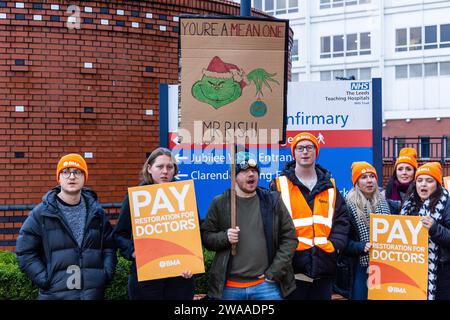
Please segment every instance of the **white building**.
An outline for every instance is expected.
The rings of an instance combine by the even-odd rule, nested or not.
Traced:
[[[252,0],[252,6],[282,19],[290,19],[290,26],[294,32],[294,46],[292,52],[292,81],[332,80],[336,77],[348,77],[353,76],[357,79],[368,79],[372,77],[381,77],[383,84],[383,136],[450,136],[450,1],[446,0]]]

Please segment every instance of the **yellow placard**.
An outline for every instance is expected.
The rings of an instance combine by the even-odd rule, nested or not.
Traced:
[[[188,131],[192,143],[208,142],[222,144],[232,135],[254,137],[263,129],[265,133],[277,130],[279,141],[283,139],[286,110],[286,69],[288,20],[203,17],[180,17],[181,84],[181,122],[179,134],[184,130]]]
[[[427,300],[428,261],[428,231],[422,226],[421,217],[417,216],[383,215],[377,214],[370,214],[370,241],[372,245],[370,252],[370,261],[368,281],[368,299],[373,300]]]
[[[184,271],[188,270],[195,274],[204,272],[204,263],[194,186],[192,180],[183,181],[128,188],[129,199],[137,269],[138,281],[157,279],[178,276]]]
[[[450,176],[445,176],[447,177],[443,177],[444,188],[445,187],[449,192],[450,190]]]

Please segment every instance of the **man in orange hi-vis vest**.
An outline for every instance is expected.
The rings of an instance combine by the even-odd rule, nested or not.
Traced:
[[[288,163],[280,176],[270,183],[273,190],[278,190],[293,220],[299,242],[293,260],[293,265],[296,281],[296,290],[286,298],[294,300],[331,300],[332,287],[336,271],[337,254],[346,247],[349,228],[349,218],[345,201],[337,189],[334,181],[331,177],[330,172],[316,163],[320,147],[315,136],[307,132],[302,132],[295,136],[291,144],[291,149],[294,160]]]

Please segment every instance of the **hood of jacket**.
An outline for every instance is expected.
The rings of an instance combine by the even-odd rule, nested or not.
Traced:
[[[56,186],[50,190],[43,196],[42,201],[44,206],[47,210],[46,211],[47,214],[53,214],[57,215],[59,211],[57,204],[57,198],[56,200],[57,195],[61,192],[61,186]],[[97,208],[101,205],[97,202],[98,196],[94,191],[87,188],[83,187],[81,191],[81,195],[85,201],[87,206],[88,214],[90,214],[94,212],[98,212]]]
[[[311,192],[311,196],[313,196],[317,193],[319,193],[325,190],[333,187],[332,183],[330,179],[332,178],[331,173],[326,169],[320,165],[316,163],[315,168],[317,176],[317,182],[315,188]],[[281,174],[287,177],[292,183],[300,188],[306,188],[298,179],[295,173],[296,160],[292,160],[286,164]]]

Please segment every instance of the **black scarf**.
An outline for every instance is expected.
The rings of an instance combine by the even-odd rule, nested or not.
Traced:
[[[436,288],[437,269],[439,258],[439,245],[431,240],[429,237],[428,260],[428,300],[435,300]],[[449,194],[446,189],[443,188],[443,193],[438,202],[433,212],[431,212],[429,207],[430,199],[425,200],[420,208],[418,212],[419,216],[431,216],[435,221],[435,223],[440,223],[442,219],[442,214],[446,204]],[[413,193],[405,202],[399,215],[411,215],[414,202],[414,196]]]

